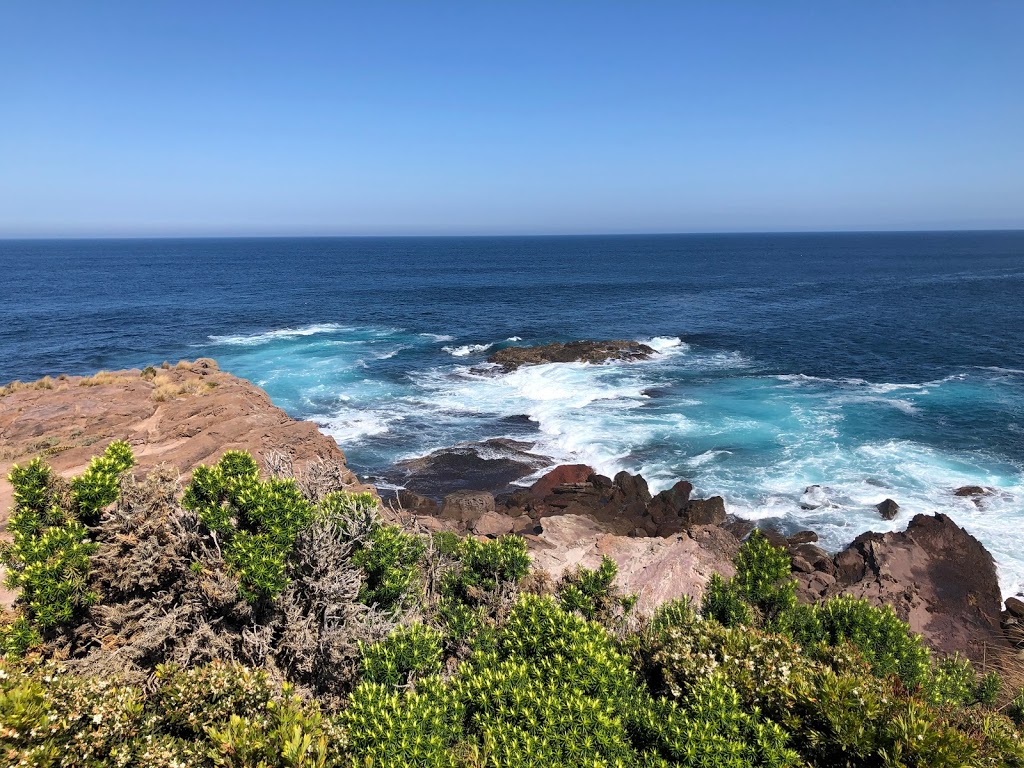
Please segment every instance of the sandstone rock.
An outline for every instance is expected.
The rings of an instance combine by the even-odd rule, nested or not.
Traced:
[[[641,343],[633,341],[613,340],[615,341],[576,341],[565,343],[554,343],[530,347],[510,347],[497,351],[488,358],[489,362],[500,365],[506,372],[511,372],[524,365],[533,365],[546,363],[575,362],[601,363],[611,360],[638,360],[647,358],[656,353],[654,349]]]
[[[1007,647],[1000,630],[1001,596],[993,558],[978,541],[946,515],[940,514],[934,516],[916,515],[904,533],[865,533],[835,557],[837,583],[827,590],[825,596],[843,593],[864,598],[876,605],[887,604],[935,649],[946,654],[958,652],[977,661],[985,654],[985,646]]]
[[[466,523],[472,523],[486,513],[495,511],[495,501],[493,495],[487,492],[481,491],[463,490],[447,495],[444,499],[441,507],[440,516],[445,519]]]
[[[402,509],[410,511],[420,515],[436,515],[439,510],[437,502],[432,499],[422,496],[406,489],[402,489],[397,494],[397,500]]]
[[[485,513],[479,517],[473,525],[472,530],[474,534],[491,538],[495,538],[512,532],[514,528],[514,519],[496,512],[491,511]]]
[[[320,432],[312,422],[294,420],[274,405],[266,393],[249,382],[219,370],[214,360],[204,359],[144,376],[140,370],[110,372],[91,377],[73,376],[55,380],[53,389],[21,389],[0,398],[0,434],[2,438],[0,477],[6,477],[12,463],[23,462],[45,452],[47,461],[62,475],[76,474],[84,470],[90,460],[115,439],[128,439],[137,458],[136,474],[144,474],[158,464],[168,463],[180,470],[186,483],[194,466],[214,463],[229,449],[250,450],[261,462],[271,451],[285,455],[300,473],[313,463],[332,466],[339,480],[354,491],[368,490],[345,465],[345,455],[332,438]],[[0,524],[6,521],[12,502],[10,483],[0,482]]]
[[[1017,597],[1010,597],[1005,600],[1006,611],[1012,616],[1018,619],[1024,619],[1024,601]]]
[[[556,467],[537,480],[530,489],[530,493],[536,497],[542,499],[552,493],[555,488],[561,485],[568,484],[586,483],[591,475],[594,474],[594,470],[586,465],[575,464],[573,465],[561,465]]]
[[[876,507],[882,519],[887,520],[891,520],[895,518],[900,508],[898,504],[893,500],[888,498],[876,505]]]
[[[727,577],[734,575],[732,560],[738,548],[738,542],[731,534],[718,527],[698,528],[689,533],[665,539],[645,537],[639,538],[612,534],[592,518],[573,515],[546,517],[541,522],[542,534],[527,538],[535,564],[557,578],[566,571],[580,565],[590,568],[598,567],[602,555],[607,555],[616,562],[619,568],[618,582],[625,591],[639,593],[639,610],[649,613],[655,605],[665,600],[686,595],[699,601],[708,580],[714,572]]]

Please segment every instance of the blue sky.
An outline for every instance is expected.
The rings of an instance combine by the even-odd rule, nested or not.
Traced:
[[[430,2],[22,2],[0,5],[0,236],[312,234],[444,234],[992,228],[1024,228],[1024,2],[787,2]]]

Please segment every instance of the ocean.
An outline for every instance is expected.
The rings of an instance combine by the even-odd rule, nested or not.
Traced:
[[[1024,580],[1024,232],[954,233],[695,235],[661,236],[0,241],[0,382],[213,356],[224,369],[261,385],[289,414],[314,421],[337,439],[357,473],[382,478],[396,461],[462,442],[502,436],[527,441],[554,463],[584,462],[609,475],[623,469],[644,474],[655,492],[685,477],[704,495],[723,494],[730,512],[791,530],[812,527],[831,550],[843,547],[862,531],[900,529],[918,512],[946,511],[995,554],[1005,594],[1019,592]],[[611,338],[643,340],[659,352],[649,361],[606,365],[554,364],[498,375],[480,369],[489,353],[506,345]],[[897,500],[902,511],[891,523],[880,519],[874,505],[886,498]],[[979,503],[952,495],[963,484],[993,488]]]

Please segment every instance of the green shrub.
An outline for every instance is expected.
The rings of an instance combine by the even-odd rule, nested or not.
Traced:
[[[363,569],[366,577],[359,593],[359,600],[368,605],[375,605],[384,610],[392,610],[404,607],[408,601],[414,597],[418,587],[419,577],[419,566],[425,551],[425,542],[419,537],[404,533],[395,526],[377,524],[372,529],[368,541],[353,555],[353,561]]]
[[[0,657],[15,659],[23,657],[28,651],[41,645],[42,638],[36,629],[26,617],[18,616],[5,623],[0,623]]]
[[[277,478],[260,481],[258,467],[251,454],[241,451],[227,451],[215,467],[199,466],[194,470],[192,480],[182,499],[182,506],[197,513],[201,522],[212,532],[222,538],[225,561],[239,579],[239,593],[250,602],[274,598],[288,586],[287,561],[298,535],[312,520],[315,509],[302,495],[294,480]]]
[[[930,672],[930,654],[919,636],[910,632],[907,624],[899,619],[889,605],[879,608],[871,605],[864,600],[846,596],[839,596],[801,611],[802,620],[790,628],[794,638],[812,652],[821,646],[834,647],[847,642],[856,647],[870,664],[874,673],[881,677],[892,675],[898,676],[906,687],[913,689],[926,683]]]
[[[714,620],[725,626],[730,627],[742,625],[749,626],[754,623],[754,613],[749,604],[744,598],[741,586],[735,579],[724,580],[718,573],[712,575],[706,587],[702,602],[702,614],[706,617]]]
[[[393,687],[405,686],[416,679],[440,672],[441,665],[443,636],[435,630],[418,623],[397,628],[387,639],[367,645],[360,644],[363,680]]]
[[[446,575],[442,584],[442,593],[446,597],[471,604],[479,604],[487,594],[492,593],[501,585],[517,585],[529,571],[530,561],[525,542],[517,536],[503,536],[496,539],[482,542],[472,537],[461,539],[457,546],[452,547],[451,553],[458,561],[458,567]]]
[[[616,611],[622,607],[623,601],[614,583],[617,572],[617,564],[606,556],[602,556],[601,565],[596,569],[588,569],[581,566],[564,576],[558,586],[557,596],[564,609],[578,612],[586,618],[604,622],[612,619]]]
[[[786,611],[796,605],[795,591],[796,583],[791,574],[791,560],[785,549],[773,546],[759,530],[755,530],[741,547],[734,561],[736,569],[735,583],[739,589],[739,593],[748,603],[756,608],[767,623],[772,624]]]
[[[71,481],[72,496],[76,506],[77,515],[82,522],[91,525],[96,523],[103,508],[113,503],[118,498],[121,475],[134,465],[135,459],[130,446],[126,441],[115,441],[108,446],[102,455],[93,458],[85,472]]]
[[[1024,689],[1008,704],[1006,712],[1008,717],[1019,727],[1024,728]]]

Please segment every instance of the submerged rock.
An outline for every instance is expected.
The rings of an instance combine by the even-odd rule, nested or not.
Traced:
[[[561,362],[577,362],[602,363],[611,360],[629,361],[645,359],[656,353],[654,349],[640,342],[624,340],[610,341],[576,341],[565,343],[554,343],[530,347],[507,347],[496,352],[488,358],[489,362],[499,365],[508,373],[522,366]]]

